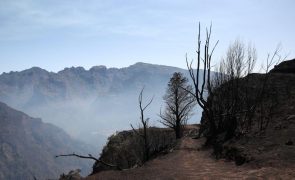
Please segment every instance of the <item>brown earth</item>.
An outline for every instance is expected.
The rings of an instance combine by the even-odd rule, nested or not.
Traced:
[[[116,179],[124,180],[125,179],[170,179],[295,179],[295,165],[287,167],[275,167],[271,166],[265,167],[256,167],[252,164],[248,164],[241,166],[237,166],[232,162],[227,161],[223,159],[215,160],[211,155],[211,150],[204,150],[200,148],[204,142],[204,139],[193,139],[189,137],[186,137],[181,140],[179,147],[175,148],[172,153],[159,157],[148,162],[143,167],[120,171],[104,171],[94,175],[85,178],[85,180]]]

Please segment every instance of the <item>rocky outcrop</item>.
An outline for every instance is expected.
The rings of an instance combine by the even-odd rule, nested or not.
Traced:
[[[292,60],[284,61],[281,63],[275,66],[270,72],[271,73],[295,73],[295,59]]]

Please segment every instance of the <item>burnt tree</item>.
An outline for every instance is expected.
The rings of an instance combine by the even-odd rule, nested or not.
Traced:
[[[149,160],[149,147],[148,132],[148,124],[149,118],[145,118],[144,116],[144,112],[148,106],[152,103],[153,99],[152,97],[145,106],[144,104],[143,106],[143,93],[144,89],[143,87],[139,95],[138,100],[140,111],[140,119],[141,127],[138,128],[138,130],[135,129],[132,124],[130,124],[132,128],[135,133],[136,134],[142,138],[144,142],[144,155],[143,160],[144,162],[148,160]]]
[[[192,113],[193,108],[195,104],[194,102],[195,100],[193,96],[188,92],[192,90],[191,86],[186,83],[188,83],[188,79],[182,75],[183,74],[179,72],[175,72],[168,83],[168,85],[165,96],[163,98],[165,102],[166,106],[164,112],[160,111],[159,115],[161,119],[160,122],[164,125],[174,130],[176,138],[181,138],[182,134],[183,127]]]
[[[193,60],[189,63],[186,57],[188,71],[193,84],[193,90],[186,89],[186,91],[193,95],[196,99],[197,103],[203,110],[203,117],[208,120],[209,130],[207,136],[207,143],[214,141],[217,133],[217,129],[216,125],[214,121],[214,115],[211,107],[210,101],[207,101],[207,97],[213,94],[212,92],[211,75],[211,61],[214,50],[218,43],[218,40],[215,44],[212,49],[210,49],[211,29],[212,26],[210,26],[210,30],[206,29],[206,38],[204,46],[204,52],[201,52],[201,27],[199,22],[198,35],[197,49],[196,51],[197,55],[196,60],[197,58],[197,64],[196,71],[193,67]]]

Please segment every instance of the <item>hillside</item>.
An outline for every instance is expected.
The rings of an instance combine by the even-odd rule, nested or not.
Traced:
[[[157,124],[158,114],[163,103],[162,99],[169,79],[176,70],[186,74],[186,70],[174,67],[142,63],[137,63],[125,68],[107,68],[104,66],[96,66],[86,70],[82,67],[71,67],[55,73],[36,67],[18,72],[12,72],[0,74],[0,101],[6,103],[12,107],[18,109],[35,117],[40,117],[44,122],[48,122],[62,128],[73,137],[96,146],[96,150],[100,151],[105,143],[108,136],[116,131],[130,128],[129,124],[137,122],[139,114],[137,114],[138,106],[137,98],[141,88],[145,87],[144,98],[150,98],[154,95],[154,101],[147,112],[147,116],[154,120],[156,126]],[[200,115],[197,110],[194,116],[198,117]]]
[[[88,174],[91,166],[90,162],[70,158],[64,159],[58,159],[54,158],[55,155],[74,152],[80,153],[89,151],[91,148],[80,142],[74,140],[62,130],[53,125],[47,123],[43,123],[40,119],[32,118],[22,112],[15,110],[0,102],[0,179],[12,180],[27,179],[31,179],[35,178],[40,179],[57,178],[61,174],[77,168],[81,169],[83,174]]]
[[[267,74],[251,74],[243,78],[234,80],[234,82],[227,82],[217,89],[215,95],[209,97],[209,101],[212,105],[211,108],[215,115],[214,122],[218,125],[216,141],[208,143],[213,145],[216,156],[218,156],[233,160],[239,165],[248,162],[261,166],[282,167],[287,167],[295,163],[295,145],[294,147],[295,124],[295,60],[290,60],[281,63]],[[203,116],[201,123],[201,132],[206,138],[210,133],[209,122],[207,118]],[[233,84],[239,84],[239,88],[234,89],[238,92],[237,96],[232,96],[233,90],[231,88]],[[229,105],[233,99],[236,103],[235,107],[235,111],[228,110]]]
[[[295,167],[295,147],[294,143],[295,127],[295,60],[282,62],[267,74],[251,74],[246,77],[227,82],[215,90],[213,96],[209,96],[208,101],[212,104],[212,109],[216,115],[215,122],[218,126],[217,135],[215,141],[208,141],[208,135],[210,132],[206,115],[202,117],[201,125],[199,131],[203,137],[196,139],[185,137],[181,139],[180,145],[167,155],[159,157],[148,162],[142,167],[121,171],[103,171],[84,178],[89,180],[100,179],[200,179],[206,178],[213,179],[219,178],[224,179],[232,178],[237,179],[293,179],[295,175],[294,171]],[[236,89],[239,93],[235,100],[243,99],[242,103],[236,104],[237,113],[227,114],[218,116],[223,107],[228,108],[227,101],[231,101],[231,85],[238,82],[239,84],[238,89]],[[255,107],[252,112],[245,111],[248,100],[250,107]],[[250,113],[251,124],[249,124],[248,114],[245,113]],[[228,135],[229,131],[231,136]]]

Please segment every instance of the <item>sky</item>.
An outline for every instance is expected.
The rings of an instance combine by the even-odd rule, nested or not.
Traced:
[[[273,52],[279,44],[281,48],[280,54],[290,59],[295,58],[295,27],[294,0],[166,0],[41,0],[0,0],[0,72],[20,71],[35,66],[54,72],[60,71],[66,67],[81,66],[86,69],[98,65],[105,65],[109,67],[126,67],[137,62],[142,62],[186,68],[185,53],[191,59],[195,58],[195,54],[198,24],[200,21],[202,30],[202,38],[206,29],[212,22],[212,44],[219,39],[219,43],[213,56],[214,64],[218,62],[225,53],[230,43],[238,39],[246,43],[254,44],[258,53],[258,65],[266,60],[267,54]]]

